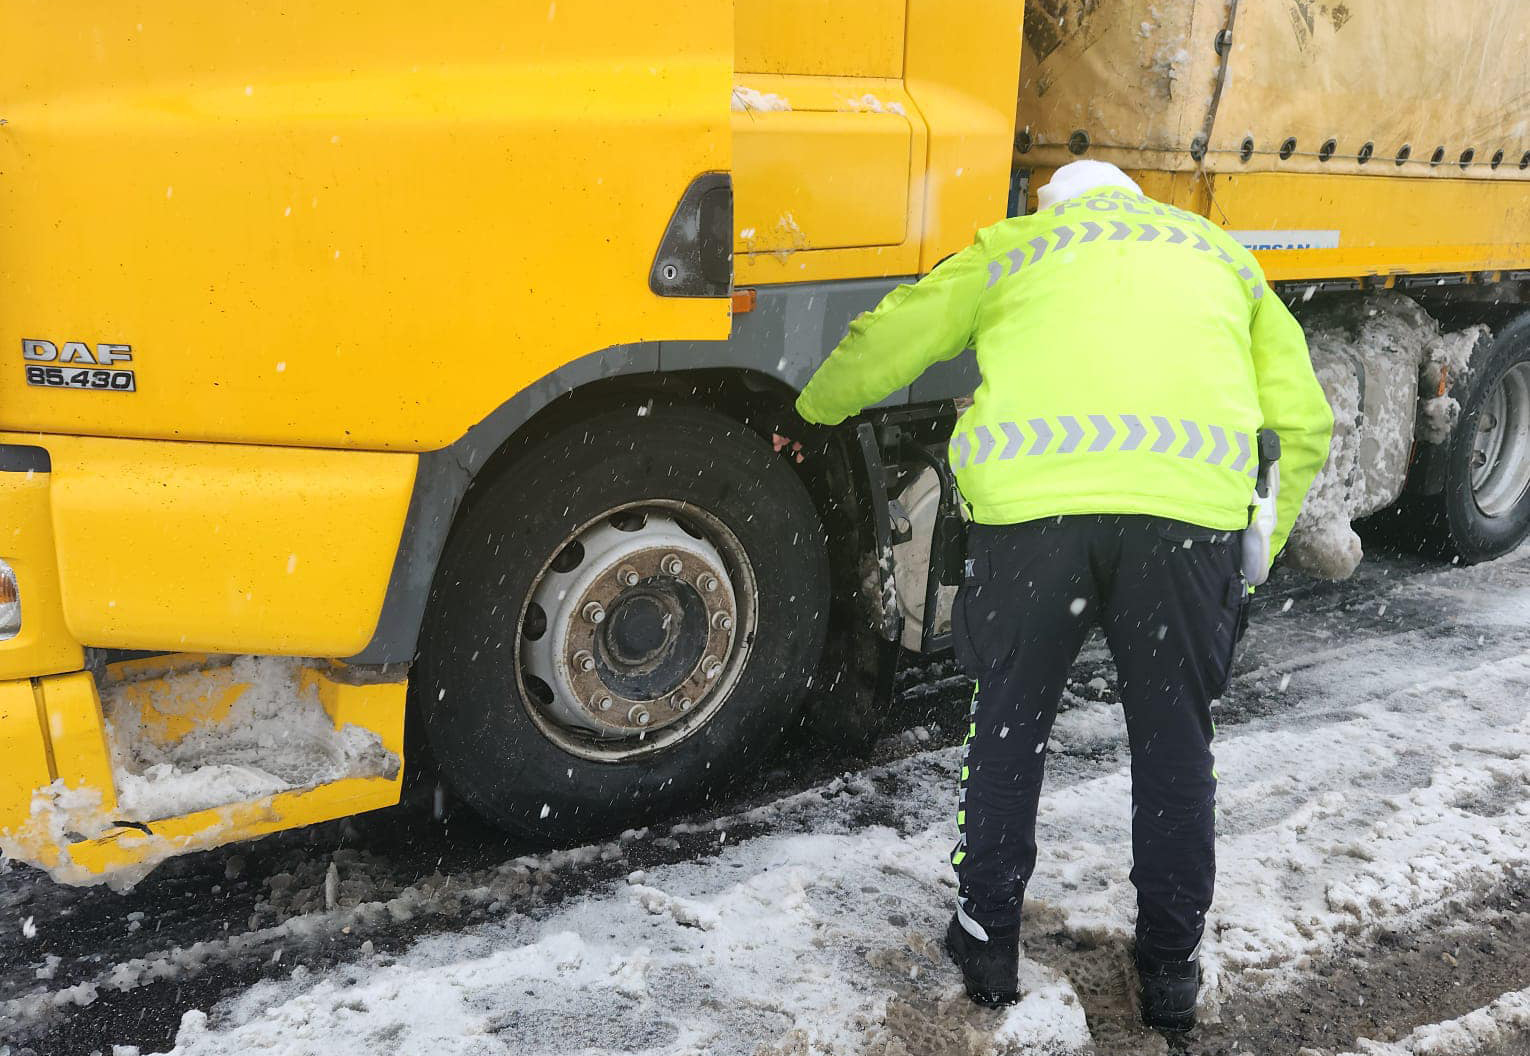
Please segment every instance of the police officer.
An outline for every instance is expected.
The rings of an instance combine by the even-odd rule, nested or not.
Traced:
[[[1020,906],[1035,863],[1035,822],[1047,742],[1066,675],[1093,624],[1100,624],[1117,665],[1132,758],[1133,869],[1138,905],[1135,952],[1145,1022],[1176,1031],[1193,1026],[1199,982],[1197,952],[1214,886],[1214,785],[1210,705],[1225,689],[1250,579],[1262,582],[1327,454],[1333,417],[1312,370],[1303,333],[1247,251],[1205,218],[1155,202],[1114,165],[1082,160],[1063,167],[1040,192],[1038,213],[998,222],[916,284],[899,287],[855,323],[800,396],[796,409],[807,422],[834,425],[907,385],[929,366],[974,347],[983,382],[954,430],[949,453],[974,523],[952,624],[958,658],[977,684],[962,762],[955,866],[960,896],[945,940],[974,1001],[996,1005],[1016,1000]],[[1280,490],[1264,523],[1268,537],[1244,550],[1259,470],[1260,432],[1278,434]]]

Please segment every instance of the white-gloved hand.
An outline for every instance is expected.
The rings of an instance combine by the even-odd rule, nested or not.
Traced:
[[[1271,543],[1277,520],[1276,505],[1279,488],[1279,468],[1278,461],[1269,466],[1267,486],[1263,494],[1256,488],[1253,512],[1249,526],[1243,533],[1242,550],[1243,573],[1248,585],[1256,587],[1263,584],[1267,579],[1274,556],[1271,552]]]

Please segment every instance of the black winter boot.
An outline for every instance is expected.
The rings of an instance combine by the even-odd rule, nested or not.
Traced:
[[[1141,986],[1140,996],[1142,1020],[1146,1026],[1163,1031],[1186,1032],[1195,1027],[1197,998],[1201,978],[1198,959],[1162,958],[1140,948],[1134,953]]]
[[[988,940],[984,941],[973,936],[963,927],[958,917],[953,915],[946,933],[946,948],[954,963],[960,968],[968,995],[976,1003],[992,1008],[1013,1003],[1018,999],[1018,924],[1007,929],[987,928]]]

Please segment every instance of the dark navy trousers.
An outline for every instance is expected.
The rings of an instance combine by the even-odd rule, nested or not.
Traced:
[[[957,658],[977,684],[963,760],[958,844],[952,856],[966,913],[985,928],[1015,925],[1036,858],[1035,823],[1049,736],[1067,674],[1093,625],[1101,625],[1117,667],[1131,753],[1133,882],[1138,893],[1138,945],[1167,957],[1186,956],[1199,944],[1214,885],[1214,770],[1210,703],[1226,689],[1235,644],[1246,619],[1246,590],[1240,571],[1240,535],[1150,516],[1080,514],[1003,526],[974,525],[969,535],[967,564],[952,618]]]

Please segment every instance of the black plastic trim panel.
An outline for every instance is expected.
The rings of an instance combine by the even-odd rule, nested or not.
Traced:
[[[41,447],[28,445],[0,444],[0,472],[22,473],[26,472],[47,473],[51,471],[51,459],[47,450]]]
[[[661,241],[650,272],[650,289],[660,297],[727,297],[732,292],[732,253],[733,199],[730,174],[724,172],[708,172],[696,177],[684,193]]]

